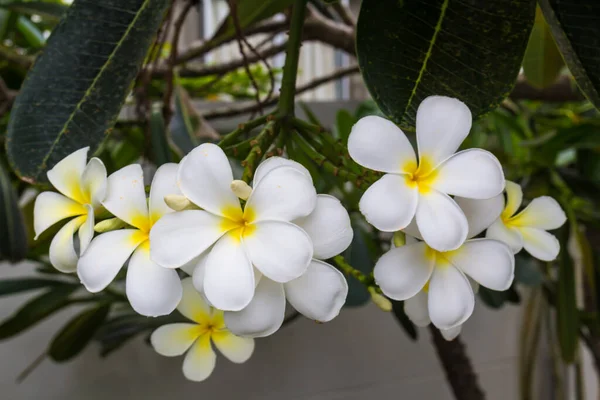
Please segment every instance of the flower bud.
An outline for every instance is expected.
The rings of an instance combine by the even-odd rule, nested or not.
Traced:
[[[241,180],[235,180],[231,183],[230,187],[234,194],[239,198],[243,200],[247,200],[252,192],[252,188],[245,182]]]

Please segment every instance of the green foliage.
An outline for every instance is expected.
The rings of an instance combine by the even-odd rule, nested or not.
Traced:
[[[9,176],[4,166],[3,157],[0,157],[0,257],[15,262],[24,259],[27,254],[28,248],[28,239],[23,217],[18,204],[18,198]]]
[[[600,55],[600,3],[594,0],[584,0],[573,3],[569,3],[558,0],[539,0],[540,6],[549,25],[555,40],[571,73],[575,78],[580,89],[596,108],[600,108],[600,70],[598,62]]]
[[[373,270],[375,259],[373,255],[378,253],[377,245],[361,217],[356,216],[353,220],[353,224],[354,236],[351,244],[344,254],[346,259],[354,268],[366,274],[370,274]],[[349,291],[345,306],[360,306],[365,304],[370,300],[370,295],[366,287],[352,276],[347,276]]]
[[[160,106],[156,103],[152,109],[149,124],[150,124],[152,152],[153,160],[156,166],[171,162],[170,148],[167,139],[167,134],[165,124]]]
[[[91,308],[84,311],[72,319],[61,329],[53,339],[50,345],[48,352],[49,356],[55,361],[60,362],[68,361],[80,353],[93,338],[96,333],[105,321],[110,311],[110,304],[101,304],[100,306]]]
[[[14,105],[8,129],[7,148],[10,163],[17,174],[23,179],[31,183],[45,181],[45,172],[67,155],[80,148],[88,145],[95,149],[109,131],[118,115],[132,82],[144,58],[169,2],[165,0],[134,0],[118,1],[114,0],[97,3],[77,1],[73,4],[50,38],[44,52],[38,59],[28,76]]]
[[[432,95],[444,95],[459,98],[468,105],[475,118],[494,109],[509,93],[518,75],[529,35],[534,23],[535,9],[535,0],[501,0],[482,2],[475,7],[466,3],[447,0],[436,0],[425,4],[418,0],[365,0],[362,4],[357,27],[357,55],[363,78],[372,96],[383,112],[403,128],[415,129],[417,105],[426,97]]]
[[[72,285],[58,280],[42,278],[15,278],[11,279],[0,280],[0,297],[16,294],[37,289],[50,287],[51,288],[58,286],[74,286]]]
[[[553,38],[550,29],[547,24],[541,11],[538,7],[534,26],[531,33],[523,61],[523,70],[528,82],[538,88],[544,88],[554,83],[557,79],[564,66],[564,62]]]
[[[38,15],[42,17],[57,21],[66,13],[68,6],[58,1],[53,2],[45,1],[24,1],[4,0],[0,2],[0,10],[2,8],[24,14],[31,15]]]
[[[575,361],[577,354],[579,334],[579,315],[577,307],[575,274],[573,262],[570,255],[563,246],[563,250],[559,256],[559,265],[557,283],[556,310],[557,322],[556,320],[557,335],[563,361],[571,364]],[[568,236],[568,228],[562,229],[562,243],[566,243],[566,239]]]
[[[180,154],[184,155],[188,153],[194,148],[200,144],[200,140],[197,138],[196,133],[198,128],[199,122],[198,118],[193,118],[193,109],[190,104],[189,96],[183,87],[177,86],[175,89],[175,112],[172,119],[170,127],[171,138],[176,147],[179,149]]]
[[[239,27],[243,30],[248,27],[271,17],[292,5],[293,0],[264,0],[257,2],[254,0],[237,0],[237,16],[239,23]],[[235,35],[235,26],[231,15],[228,15],[214,36],[213,40],[219,40],[223,38],[230,37]]]

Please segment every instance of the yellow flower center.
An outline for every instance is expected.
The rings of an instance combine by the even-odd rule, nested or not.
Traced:
[[[433,260],[435,268],[447,268],[451,266],[450,257],[456,254],[461,251],[461,248],[454,250],[443,252],[438,251],[426,245],[426,253],[425,255],[428,260]],[[428,292],[429,288],[429,279],[424,286],[422,291]]]
[[[429,192],[434,181],[437,175],[437,171],[434,168],[434,166],[429,158],[425,156],[422,156],[418,165],[415,161],[410,161],[405,164],[402,169],[406,174],[406,182],[411,187],[417,187],[421,194],[425,194]]]
[[[222,214],[225,218],[221,222],[220,228],[223,232],[227,232],[239,241],[244,237],[248,237],[249,235],[253,234],[256,229],[255,225],[253,223],[255,219],[255,212],[251,207],[247,207],[243,210],[238,206],[227,206],[222,209]]]

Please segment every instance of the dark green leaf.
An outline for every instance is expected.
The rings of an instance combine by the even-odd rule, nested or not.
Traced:
[[[41,288],[70,285],[62,281],[52,279],[36,278],[13,278],[9,279],[0,280],[0,296],[11,295]]]
[[[5,1],[0,2],[0,8],[4,8],[21,13],[31,15],[35,14],[50,19],[57,20],[61,18],[69,7],[67,5],[56,2],[52,3],[39,1]]]
[[[480,297],[485,304],[491,308],[497,309],[502,307],[507,300],[508,296],[506,292],[496,291],[480,286],[478,293]]]
[[[376,103],[372,100],[365,100],[359,104],[355,111],[355,116],[356,120],[360,119],[366,116],[374,115],[384,117],[384,115],[379,108]]]
[[[557,334],[563,361],[567,363],[574,362],[577,352],[578,347],[579,325],[578,312],[576,300],[576,285],[574,267],[573,262],[568,252],[567,247],[568,229],[564,228],[561,232],[561,247],[563,250],[559,256],[559,271],[557,281],[556,310],[557,314],[556,322],[557,328]]]
[[[195,124],[190,114],[188,104],[186,100],[187,93],[183,87],[177,86],[175,89],[175,112],[171,121],[170,127],[171,139],[182,155],[186,155],[194,148],[200,144],[200,142],[194,133],[197,131],[198,120]]]
[[[59,362],[63,362],[68,360],[79,354],[92,339],[105,320],[110,310],[110,304],[105,304],[94,308],[86,310],[69,321],[54,338],[50,345],[48,353],[53,360]]]
[[[417,107],[422,100],[431,95],[444,95],[458,98],[468,105],[475,118],[493,109],[509,94],[518,74],[535,16],[535,0],[502,0],[475,2],[440,0],[423,1],[417,0],[363,0],[357,26],[357,55],[363,78],[373,98],[384,113],[405,129],[414,129]]]
[[[158,28],[170,0],[106,0],[99,2],[76,0],[48,39],[48,44],[32,68],[13,107],[7,133],[7,150],[12,167],[21,178],[29,182],[46,181],[45,172],[66,156],[83,147],[90,146],[93,152],[111,129]]]
[[[167,135],[164,121],[160,107],[153,107],[150,118],[151,141],[152,147],[152,154],[154,163],[158,166],[171,162],[170,148],[167,139]]]
[[[346,250],[345,257],[349,264],[355,268],[366,274],[370,274],[373,270],[374,262],[371,248],[375,246],[373,239],[369,234],[355,218],[353,221],[354,236],[350,247]],[[368,302],[370,298],[370,294],[363,284],[351,276],[345,276],[348,282],[349,290],[345,306],[361,306]]]
[[[77,286],[59,286],[39,296],[28,302],[23,306],[13,315],[0,324],[0,340],[8,338],[18,334],[39,322],[50,315],[62,309],[70,304],[69,296],[77,289]]]
[[[544,88],[554,83],[557,79],[564,65],[564,62],[541,11],[538,6],[536,14],[535,24],[531,33],[523,61],[523,70],[528,82],[533,86],[539,88]]]
[[[357,121],[355,117],[351,113],[346,110],[341,109],[337,112],[336,116],[336,120],[335,131],[337,138],[341,139],[343,144],[347,144],[348,137],[353,126]]]
[[[596,0],[582,0],[575,2],[569,2],[562,0],[540,0],[539,3],[559,49],[570,71],[574,76],[579,87],[586,97],[594,104],[596,108],[600,108],[600,3]]]
[[[412,340],[416,340],[418,337],[418,332],[414,324],[410,320],[404,311],[404,302],[391,300],[393,309],[392,310],[395,317],[406,333]]]
[[[537,260],[530,256],[521,254],[515,255],[515,281],[529,286],[536,287],[542,283],[543,279],[543,275],[539,268],[539,264]]]
[[[27,254],[28,248],[28,241],[26,228],[22,213],[19,207],[17,195],[13,186],[5,169],[4,164],[0,158],[0,256],[14,262],[24,259]]]

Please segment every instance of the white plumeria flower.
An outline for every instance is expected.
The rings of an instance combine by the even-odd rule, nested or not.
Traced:
[[[49,251],[50,262],[59,271],[67,273],[74,272],[77,266],[78,256],[84,253],[93,237],[95,221],[95,213],[102,211],[101,202],[105,195],[107,175],[104,164],[97,158],[93,158],[86,164],[89,146],[76,151],[63,159],[47,172],[48,180],[61,194],[53,192],[43,192],[36,199],[34,207],[34,221],[35,239],[49,227],[62,220],[70,217],[74,217],[59,230],[52,240]],[[78,229],[79,253],[75,250],[73,235]]]
[[[395,300],[409,300],[424,290],[427,294],[427,306],[429,318],[437,328],[447,330],[463,324],[472,314],[474,306],[474,292],[467,275],[476,282],[488,288],[501,291],[509,288],[514,278],[514,256],[511,250],[505,243],[490,239],[471,239],[466,241],[458,249],[445,252],[441,252],[432,248],[425,242],[419,242],[392,249],[383,255],[377,262],[374,268],[374,277],[384,294]],[[456,199],[468,221],[468,238],[473,238],[484,230],[499,216],[502,197],[499,195],[487,200],[476,200],[461,198]],[[422,237],[414,222],[405,231],[410,235],[418,238]]]
[[[180,313],[195,323],[178,323],[163,325],[152,333],[150,340],[155,351],[164,356],[179,356],[187,352],[183,365],[183,373],[186,378],[193,381],[203,381],[211,375],[216,363],[216,355],[212,348],[211,341],[224,356],[234,363],[243,363],[249,359],[254,349],[254,339],[238,337],[230,332],[225,325],[222,311],[210,307],[192,286],[191,278],[187,278],[182,281],[183,289],[183,296],[177,308]]]
[[[183,195],[203,210],[187,210],[166,215],[151,230],[151,256],[154,261],[166,268],[179,268],[189,263],[207,250],[203,283],[203,292],[211,304],[221,310],[238,311],[247,306],[253,298],[256,285],[262,274],[275,282],[284,283],[299,277],[307,270],[313,255],[313,245],[307,233],[291,221],[312,213],[316,203],[316,192],[310,179],[296,169],[285,165],[272,169],[258,168],[254,178],[254,188],[243,209],[238,198],[231,188],[233,177],[231,167],[225,153],[215,144],[202,144],[189,153],[181,162],[178,172],[178,183]]]
[[[148,200],[145,191],[142,167],[137,164],[124,167],[109,176],[104,207],[114,215],[131,226],[127,228],[104,233],[96,237],[90,244],[85,254],[80,258],[77,269],[80,280],[90,292],[99,292],[108,286],[114,279],[129,258],[126,280],[126,294],[134,310],[140,314],[148,316],[156,316],[170,314],[180,301],[182,294],[181,282],[176,271],[162,267],[150,259],[150,247],[149,232],[153,225],[163,216],[173,211],[163,202],[166,195],[181,193],[176,185],[177,164],[169,163],[159,167],[153,179]]]
[[[465,104],[456,99],[438,96],[433,96],[425,99],[420,105],[417,112],[416,126],[419,157],[418,162],[411,144],[402,131],[392,122],[377,116],[364,117],[355,124],[348,139],[348,149],[351,156],[360,166],[387,173],[369,188],[360,199],[359,208],[369,223],[381,231],[392,232],[404,229],[414,218],[425,240],[430,247],[439,251],[455,250],[464,242],[467,236],[468,226],[465,216],[449,194],[473,199],[489,199],[501,193],[504,187],[504,176],[501,166],[495,156],[481,149],[469,149],[454,154],[469,132],[472,121],[471,113]]]
[[[428,326],[431,322],[429,315],[428,298],[428,291],[422,290],[411,298],[404,301],[404,311],[407,316],[416,326],[423,327]],[[456,326],[448,329],[440,329],[440,332],[446,341],[450,341],[456,338],[461,333],[462,327],[462,323]]]
[[[521,212],[517,213],[522,201],[523,194],[520,186],[514,182],[506,181],[506,204],[500,216],[487,230],[486,237],[502,241],[508,244],[516,255],[523,248],[534,257],[543,261],[552,261],[557,257],[560,251],[560,244],[556,237],[546,231],[560,228],[566,221],[566,215],[556,200],[548,196],[543,196],[536,198]]]
[[[329,195],[318,195],[316,206],[310,215],[296,219],[292,222],[303,229],[310,237],[314,247],[313,258],[304,274],[286,283],[278,283],[264,276],[258,282],[253,300],[242,310],[234,312],[225,312],[225,321],[230,330],[239,335],[249,337],[264,337],[272,334],[280,328],[284,320],[286,300],[299,312],[308,318],[321,322],[328,322],[337,316],[345,302],[348,291],[347,281],[341,272],[329,264],[323,261],[343,252],[352,242],[353,232],[349,215],[338,199]],[[295,168],[312,181],[309,171],[299,163],[279,157],[272,157],[261,164],[257,170],[256,184],[271,170],[284,166]],[[193,274],[195,288],[202,292],[204,287],[205,261],[199,260]]]

